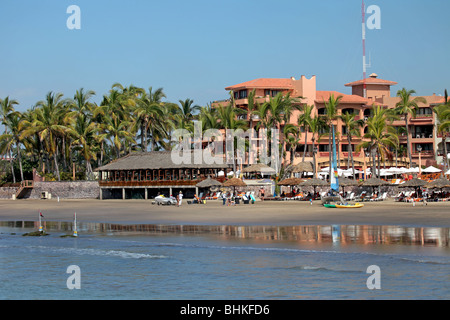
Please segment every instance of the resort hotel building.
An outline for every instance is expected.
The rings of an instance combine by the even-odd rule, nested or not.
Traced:
[[[161,192],[167,196],[177,194],[180,190],[191,195],[200,193],[197,184],[209,177],[222,182],[232,170],[242,170],[250,165],[247,157],[237,166],[225,160],[222,164],[195,163],[193,160],[189,163],[175,164],[172,160],[170,151],[164,152],[132,153],[95,170],[99,172],[100,199],[112,198],[125,199],[136,198],[149,199]],[[215,101],[211,104],[212,108],[224,107],[232,105],[245,111],[238,117],[248,123],[248,127],[257,130],[260,119],[249,109],[249,96],[254,90],[254,103],[261,105],[280,93],[291,96],[296,104],[312,106],[312,117],[326,114],[325,104],[332,96],[340,98],[337,114],[354,113],[356,120],[366,120],[371,117],[374,106],[380,106],[384,108],[394,108],[401,98],[391,95],[391,87],[397,86],[397,82],[380,79],[376,74],[371,74],[369,78],[344,84],[351,89],[351,94],[345,94],[338,91],[321,91],[316,89],[316,75],[309,78],[302,76],[298,80],[293,77],[283,79],[261,78],[226,87],[234,99]],[[415,117],[408,116],[412,161],[410,165],[406,150],[407,140],[404,118],[394,121],[392,125],[398,128],[400,145],[405,152],[394,159],[386,159],[382,165],[387,168],[397,166],[405,167],[416,166],[420,163],[427,166],[440,164],[443,160],[443,152],[442,137],[437,134],[436,126],[437,122],[433,107],[444,103],[444,97],[435,95],[423,97],[427,103],[419,103],[419,108]],[[306,147],[305,162],[315,163],[318,172],[321,168],[330,166],[328,133],[324,129],[314,143],[312,132],[305,132],[301,125],[302,135],[293,156],[287,147],[283,150],[285,166],[302,163],[306,136]],[[350,167],[347,128],[338,117],[333,123],[335,127],[338,166],[342,169]],[[357,151],[357,145],[363,141],[367,126],[360,127],[359,135],[352,135],[352,147],[355,169],[361,170],[372,167],[371,157],[363,150]],[[288,123],[298,126],[298,117],[304,111],[296,110],[291,115]],[[287,123],[279,123],[280,133]],[[208,141],[202,141],[201,148],[207,147]],[[447,150],[450,150],[450,139],[447,139]],[[220,134],[226,135],[223,129]]]
[[[394,108],[401,98],[391,95],[391,87],[396,86],[398,82],[380,79],[377,74],[371,74],[369,78],[344,84],[351,89],[351,94],[345,94],[338,91],[320,91],[316,89],[316,75],[308,79],[304,76],[297,80],[293,77],[284,79],[261,78],[226,87],[225,89],[233,94],[235,106],[249,112],[239,117],[244,120],[248,120],[250,126],[256,129],[259,118],[248,109],[250,92],[255,91],[255,103],[261,104],[268,102],[280,92],[284,95],[290,94],[290,98],[300,98],[297,103],[300,104],[313,106],[312,116],[326,114],[325,104],[332,95],[336,98],[341,96],[337,114],[352,113],[356,115],[355,120],[363,119],[367,120],[371,115],[373,106],[381,106],[385,108]],[[436,124],[436,118],[433,107],[444,103],[444,97],[435,94],[431,96],[423,96],[427,103],[419,103],[416,117],[408,116],[412,158],[413,163],[409,164],[407,152],[396,160],[388,160],[386,167],[418,165],[421,157],[421,164],[429,166],[443,163],[443,153],[442,136],[437,135]],[[313,150],[312,135],[309,131],[307,135],[306,161],[313,161],[312,152],[316,151],[316,159],[319,168],[329,166],[329,152],[328,133],[315,142],[318,150]],[[336,132],[336,138],[338,165],[343,168],[348,166],[349,151],[347,137],[347,129],[340,119],[333,120]],[[357,152],[356,147],[362,140],[368,127],[362,126],[359,136],[352,136],[352,148],[355,166],[361,170],[366,160],[367,166],[371,167],[370,158],[366,157],[364,150]],[[400,145],[406,150],[407,140],[405,126],[405,118],[394,121],[392,125],[398,128]],[[305,132],[302,132],[302,137],[295,152],[293,165],[303,161],[303,155],[305,136]],[[289,123],[296,125],[301,111],[293,111]],[[231,103],[231,99],[219,101],[214,101],[212,105],[216,107],[220,105],[225,106]],[[447,150],[450,150],[450,139],[447,139]],[[290,160],[289,150],[284,151],[289,155],[285,158]],[[280,129],[286,124],[282,123]]]

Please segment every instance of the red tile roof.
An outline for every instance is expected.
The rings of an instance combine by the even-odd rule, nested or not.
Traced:
[[[235,85],[224,88],[228,91],[230,90],[247,89],[261,88],[272,89],[293,89],[292,79],[285,79],[265,78],[260,78]]]
[[[378,104],[373,101],[362,97],[357,95],[349,95],[345,94],[335,91],[316,91],[316,100],[314,100],[318,103],[323,103],[327,101],[333,94],[335,98],[342,96],[340,103],[361,104],[363,104],[372,105],[373,103]]]
[[[395,85],[399,84],[397,82],[380,79],[372,77],[365,79],[367,85],[368,84],[389,85]],[[350,87],[354,86],[363,85],[364,81],[365,80],[360,80],[345,84],[345,86]]]

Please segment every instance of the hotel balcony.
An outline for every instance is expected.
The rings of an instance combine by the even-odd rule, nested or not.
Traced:
[[[409,121],[411,124],[418,125],[433,125],[434,123],[434,119],[433,114],[421,114],[423,115],[418,115],[414,118],[410,118]]]
[[[433,143],[434,141],[434,137],[433,133],[418,133],[412,135],[412,142],[413,142],[417,144],[426,143]]]

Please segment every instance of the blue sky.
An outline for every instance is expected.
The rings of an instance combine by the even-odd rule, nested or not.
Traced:
[[[226,86],[262,77],[284,78],[317,75],[317,90],[333,90],[351,93],[343,84],[362,78],[361,0],[322,0],[318,1],[292,0],[269,1],[265,0],[167,0],[163,1],[133,0],[124,1],[112,0],[1,0],[0,5],[0,30],[2,42],[0,53],[0,97],[10,97],[19,100],[18,110],[26,110],[45,97],[48,91],[61,92],[69,98],[81,87],[96,91],[95,102],[99,103],[115,82],[143,87],[163,88],[170,102],[190,98],[200,105],[227,97]],[[366,5],[378,5],[381,10],[381,30],[367,30],[367,53],[372,57],[368,74],[375,72],[380,78],[400,82],[392,91],[403,88],[414,89],[421,95],[442,94],[447,87],[450,91],[449,67],[450,45],[448,34],[450,27],[450,0],[366,0]],[[81,30],[69,30],[65,24],[70,15],[66,13],[67,7],[74,4],[81,8]]]

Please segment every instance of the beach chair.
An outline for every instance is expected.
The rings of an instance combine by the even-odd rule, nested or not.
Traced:
[[[387,192],[384,192],[383,195],[382,195],[377,198],[373,200],[375,201],[383,201],[385,200],[387,196]]]
[[[354,199],[355,193],[353,192],[351,193],[347,196],[345,200],[350,201],[352,201]]]
[[[363,201],[365,198],[367,193],[368,192],[364,191],[354,200]]]

